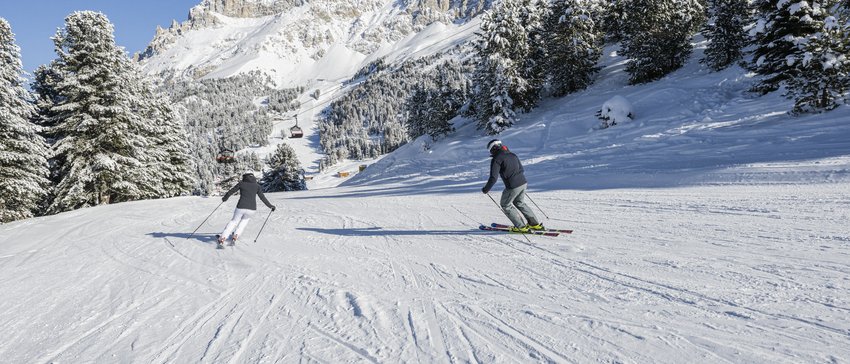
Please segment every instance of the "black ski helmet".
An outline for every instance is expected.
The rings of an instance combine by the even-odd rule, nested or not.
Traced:
[[[496,149],[498,149],[502,147],[502,142],[498,139],[493,139],[487,144],[487,148],[490,153],[492,154],[494,153]]]

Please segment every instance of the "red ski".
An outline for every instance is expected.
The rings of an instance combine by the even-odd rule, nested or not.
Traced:
[[[556,229],[552,229],[546,228],[546,230],[541,230],[544,232],[549,232],[560,233],[569,234],[573,233],[573,230]],[[505,228],[510,229],[510,227],[512,226],[494,223],[490,225],[494,228],[504,229]]]

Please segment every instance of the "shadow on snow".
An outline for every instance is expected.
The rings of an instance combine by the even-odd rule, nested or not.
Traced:
[[[346,229],[342,228],[338,229],[310,228],[296,228],[298,230],[331,235],[351,237],[367,237],[390,236],[423,236],[456,235],[483,235],[494,234],[491,232],[467,229],[459,230],[386,230],[380,227],[373,227],[371,228],[350,228]]]
[[[145,234],[154,238],[175,238],[168,241],[175,242],[189,240],[197,241],[208,244],[214,244],[216,241],[216,234],[204,234],[176,233],[153,232],[151,233]]]

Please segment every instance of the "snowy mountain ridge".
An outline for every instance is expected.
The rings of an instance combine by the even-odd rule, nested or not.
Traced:
[[[422,32],[438,27],[444,30],[443,37],[431,39],[429,43],[417,43],[415,47],[427,47],[436,42],[454,38],[469,38],[464,26],[490,4],[487,0],[457,1],[323,0],[304,2],[261,0],[206,0],[190,10],[188,20],[182,23],[175,22],[167,29],[159,28],[149,47],[138,58],[144,71],[151,74],[176,75],[198,79],[204,77],[221,78],[256,70],[269,74],[281,87],[293,87],[314,83],[320,80],[338,80],[352,75],[365,64],[381,57],[402,57],[416,50],[405,49],[404,42]],[[442,47],[434,47],[429,53],[438,52]]]

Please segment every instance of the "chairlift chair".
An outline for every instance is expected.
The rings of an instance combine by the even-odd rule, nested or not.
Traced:
[[[229,149],[222,149],[216,159],[218,163],[234,163],[237,161],[235,157],[235,152]]]
[[[290,129],[290,138],[301,138],[303,137],[303,133],[302,129],[298,126],[298,120],[297,115],[295,115],[296,125],[291,128]]]

